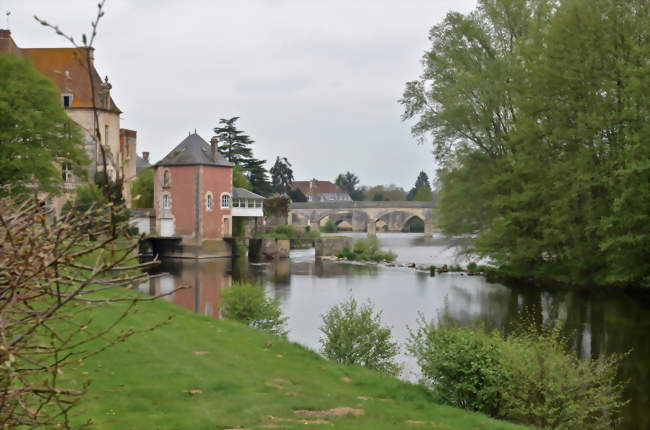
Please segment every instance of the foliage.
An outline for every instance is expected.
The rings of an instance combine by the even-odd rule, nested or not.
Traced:
[[[320,232],[311,230],[306,228],[305,230],[296,229],[289,225],[279,225],[272,231],[261,235],[261,237],[266,237],[280,239],[294,239],[300,241],[310,241],[319,237],[320,237]]]
[[[243,165],[246,176],[251,185],[253,192],[266,197],[272,193],[272,188],[269,182],[268,176],[265,166],[266,160],[249,159],[244,161]]]
[[[333,233],[337,231],[337,227],[333,220],[329,218],[326,222],[321,228],[322,231],[328,233]]]
[[[612,427],[622,406],[622,385],[615,382],[621,355],[611,355],[598,359],[579,360],[568,347],[568,339],[562,336],[559,329],[537,329],[533,323],[525,323],[506,337],[495,331],[487,332],[483,326],[478,324],[463,328],[446,319],[437,324],[420,317],[418,329],[411,332],[406,349],[416,358],[424,380],[441,400],[447,403],[540,428],[584,429],[606,429]]]
[[[565,1],[481,0],[476,10],[467,15],[451,13],[430,31],[431,49],[425,53],[423,79],[407,83],[402,102],[405,108],[404,118],[418,118],[412,132],[418,137],[433,136],[441,186],[440,209],[443,230],[453,234],[475,234],[468,249],[488,258],[506,274],[584,284],[650,285],[650,260],[646,258],[650,244],[650,192],[650,149],[648,116],[650,101],[646,95],[650,87],[650,45],[645,42],[650,24],[650,4],[641,0],[569,0]]]
[[[353,297],[348,300],[333,307],[322,317],[323,325],[320,329],[324,336],[320,338],[321,348],[321,353],[327,358],[343,364],[356,364],[397,376],[401,368],[395,363],[394,358],[399,352],[399,345],[392,340],[391,328],[382,326],[381,319],[382,312],[375,313],[372,303],[359,305]]]
[[[254,141],[241,130],[237,129],[236,122],[241,118],[237,116],[230,118],[223,118],[219,119],[218,124],[214,129],[215,136],[219,142],[218,150],[221,155],[231,162],[238,166],[242,165],[243,161],[253,158],[250,146]]]
[[[370,188],[364,187],[362,189],[363,194],[366,201],[406,201],[406,192],[400,187],[391,184],[386,186],[382,185],[375,186]]]
[[[89,209],[83,212],[71,211],[56,223],[48,222],[54,214],[35,198],[23,200],[0,199],[0,264],[2,281],[0,285],[0,364],[0,428],[70,428],[69,413],[85,393],[89,380],[81,375],[78,381],[64,380],[61,375],[67,372],[77,372],[87,358],[136,333],[133,329],[117,331],[112,329],[134,309],[139,299],[125,294],[124,287],[144,282],[149,276],[140,270],[151,264],[138,264],[134,251],[138,245],[127,233],[127,223],[116,223],[105,206]],[[103,324],[91,324],[94,310],[99,306],[109,305],[117,300],[128,305],[121,312],[115,313]],[[100,199],[104,196],[91,184],[86,191]],[[88,236],[96,239],[89,243]]]
[[[293,189],[288,191],[288,195],[292,202],[306,202],[309,200],[308,199],[300,189],[301,188],[295,188]]]
[[[336,185],[349,194],[353,201],[359,201],[364,200],[365,195],[361,189],[356,189],[359,182],[359,179],[357,175],[349,171],[346,172],[346,173],[338,175],[335,181]]]
[[[350,260],[382,262],[380,261],[390,262],[395,260],[396,256],[393,252],[380,250],[379,242],[376,237],[371,237],[367,239],[360,239],[355,242],[353,250],[351,251],[346,248],[344,249],[343,253],[339,254],[338,257]]]
[[[131,193],[132,197],[131,204],[132,208],[153,208],[153,183],[154,181],[152,168],[148,168],[140,173],[136,179],[131,184]]]
[[[278,156],[274,165],[270,170],[272,187],[274,191],[281,194],[286,194],[290,189],[294,179],[293,176],[293,172],[290,164],[286,157],[281,158]]]
[[[429,180],[428,175],[423,171],[421,171],[418,176],[415,183],[413,188],[408,192],[407,196],[407,200],[412,201],[433,201],[433,194]]]
[[[234,282],[231,287],[220,291],[221,302],[220,303],[221,314],[224,318],[236,320],[257,328],[279,335],[285,335],[286,331],[285,326],[287,318],[282,315],[279,299],[268,297],[262,287],[246,282]]]
[[[11,54],[0,53],[0,186],[0,194],[15,194],[24,192],[36,185],[39,191],[51,193],[59,193],[62,186],[62,174],[60,166],[64,164],[75,174],[82,178],[88,176],[85,168],[89,161],[84,149],[79,127],[69,118],[61,104],[59,91],[52,81],[38,72],[28,60],[20,59]]]
[[[285,196],[277,195],[267,198],[264,202],[263,211],[265,217],[277,217],[286,218],[288,215],[289,206],[291,202],[289,198]]]
[[[254,158],[251,146],[254,142],[251,138],[242,131],[237,128],[236,123],[240,117],[233,117],[231,118],[220,118],[218,126],[214,128],[214,136],[219,142],[218,152],[224,157],[235,164],[235,166],[241,168],[240,172],[245,173],[247,181],[250,183],[250,189],[240,176],[235,176],[235,171],[233,174],[233,181],[243,184],[242,188],[248,189],[262,196],[268,196],[271,192],[271,187],[268,180],[268,176],[264,166],[267,161]]]
[[[252,186],[250,182],[244,173],[242,166],[235,166],[233,169],[233,187],[246,189],[247,190],[252,191]]]

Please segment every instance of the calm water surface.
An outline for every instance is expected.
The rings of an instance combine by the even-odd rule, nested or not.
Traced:
[[[416,327],[418,314],[433,318],[444,312],[462,324],[479,318],[489,326],[507,331],[523,310],[531,310],[539,323],[561,323],[574,334],[574,348],[579,357],[596,356],[603,353],[632,351],[623,366],[621,378],[631,381],[624,395],[631,401],[625,410],[625,421],[620,428],[632,430],[650,430],[650,295],[620,291],[597,291],[585,292],[529,286],[509,286],[486,282],[483,277],[457,274],[441,274],[431,278],[428,273],[398,266],[410,263],[434,265],[466,263],[455,258],[454,241],[441,237],[426,240],[421,234],[390,233],[378,235],[383,247],[397,253],[397,267],[352,264],[328,261],[315,261],[313,249],[292,251],[290,259],[266,264],[251,264],[245,259],[221,259],[206,261],[168,259],[154,270],[160,275],[141,287],[141,291],[153,294],[171,291],[180,286],[188,287],[165,298],[183,307],[204,314],[218,317],[219,290],[230,285],[233,279],[248,279],[264,286],[271,294],[280,298],[284,313],[288,316],[289,339],[316,350],[319,346],[321,315],[334,305],[352,296],[360,302],[372,301],[377,309],[383,311],[383,321],[393,327],[393,335],[402,344],[408,336],[408,327]],[[405,369],[403,378],[417,380],[417,369],[411,357],[400,355]],[[355,237],[364,237],[364,234],[349,234]]]

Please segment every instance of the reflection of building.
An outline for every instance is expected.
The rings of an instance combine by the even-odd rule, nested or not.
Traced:
[[[232,282],[232,277],[229,273],[232,264],[230,259],[217,259],[208,261],[179,259],[163,261],[161,265],[154,270],[164,274],[150,278],[148,283],[140,286],[140,292],[152,295],[168,294],[175,290],[171,295],[165,297],[165,299],[189,310],[205,315],[219,317],[219,306],[220,298],[219,293],[222,289],[230,286]]]
[[[90,50],[90,77],[86,67],[86,50],[77,48],[19,48],[13,40],[9,30],[0,30],[0,52],[9,52],[21,58],[29,60],[39,72],[51,79],[61,92],[61,103],[67,113],[82,129],[87,152],[91,161],[88,167],[89,178],[92,182],[96,171],[103,170],[102,148],[107,156],[107,171],[114,180],[118,172],[124,180],[123,190],[127,204],[130,204],[130,186],[129,181],[135,178],[136,131],[120,129],[120,111],[111,96],[112,85],[108,81],[108,76],[103,81],[94,66],[94,50]],[[54,200],[55,207],[58,212],[62,205],[72,194],[80,181],[73,175],[68,163],[61,161],[64,195]],[[98,120],[99,142],[93,141],[94,115],[93,107],[97,108]]]
[[[291,186],[293,190],[298,189],[306,196],[309,202],[343,201],[350,201],[352,200],[349,194],[330,181],[321,181],[314,179],[307,181],[294,181]]]

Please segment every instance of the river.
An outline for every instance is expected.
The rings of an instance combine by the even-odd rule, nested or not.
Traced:
[[[582,291],[526,285],[505,285],[487,282],[484,277],[453,273],[439,274],[432,278],[427,272],[405,267],[409,262],[420,265],[465,264],[464,260],[457,260],[455,241],[439,236],[427,239],[416,233],[379,233],[378,237],[383,247],[397,253],[396,267],[315,260],[313,249],[292,251],[290,259],[261,264],[251,264],[245,258],[202,261],[171,259],[164,261],[152,272],[159,275],[140,287],[142,292],[153,294],[169,292],[181,286],[187,287],[164,299],[196,312],[218,317],[219,290],[228,286],[235,280],[248,279],[264,286],[269,293],[280,298],[283,311],[288,317],[289,339],[316,350],[319,346],[321,315],[334,305],[352,296],[360,302],[372,301],[376,309],[381,311],[384,323],[393,327],[393,336],[403,345],[409,334],[408,327],[416,328],[418,315],[430,319],[444,313],[459,323],[468,323],[478,318],[488,326],[507,331],[522,312],[530,312],[538,323],[562,324],[572,333],[575,352],[580,358],[614,352],[631,352],[622,365],[620,379],[630,381],[625,391],[625,398],[629,400],[620,428],[627,430],[650,430],[650,293],[597,289]],[[416,381],[418,374],[413,358],[402,354],[399,358],[404,366],[403,378]],[[354,237],[366,237],[361,233],[349,233]]]

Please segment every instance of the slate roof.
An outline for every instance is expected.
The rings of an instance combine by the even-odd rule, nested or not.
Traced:
[[[233,188],[233,194],[232,198],[235,199],[261,200],[265,200],[265,197],[261,196],[243,188]]]
[[[235,165],[228,161],[219,154],[216,163],[212,158],[211,145],[203,139],[198,134],[194,133],[188,136],[167,155],[160,161],[156,163],[156,166],[172,166],[195,165],[204,165],[228,167],[232,167]]]

